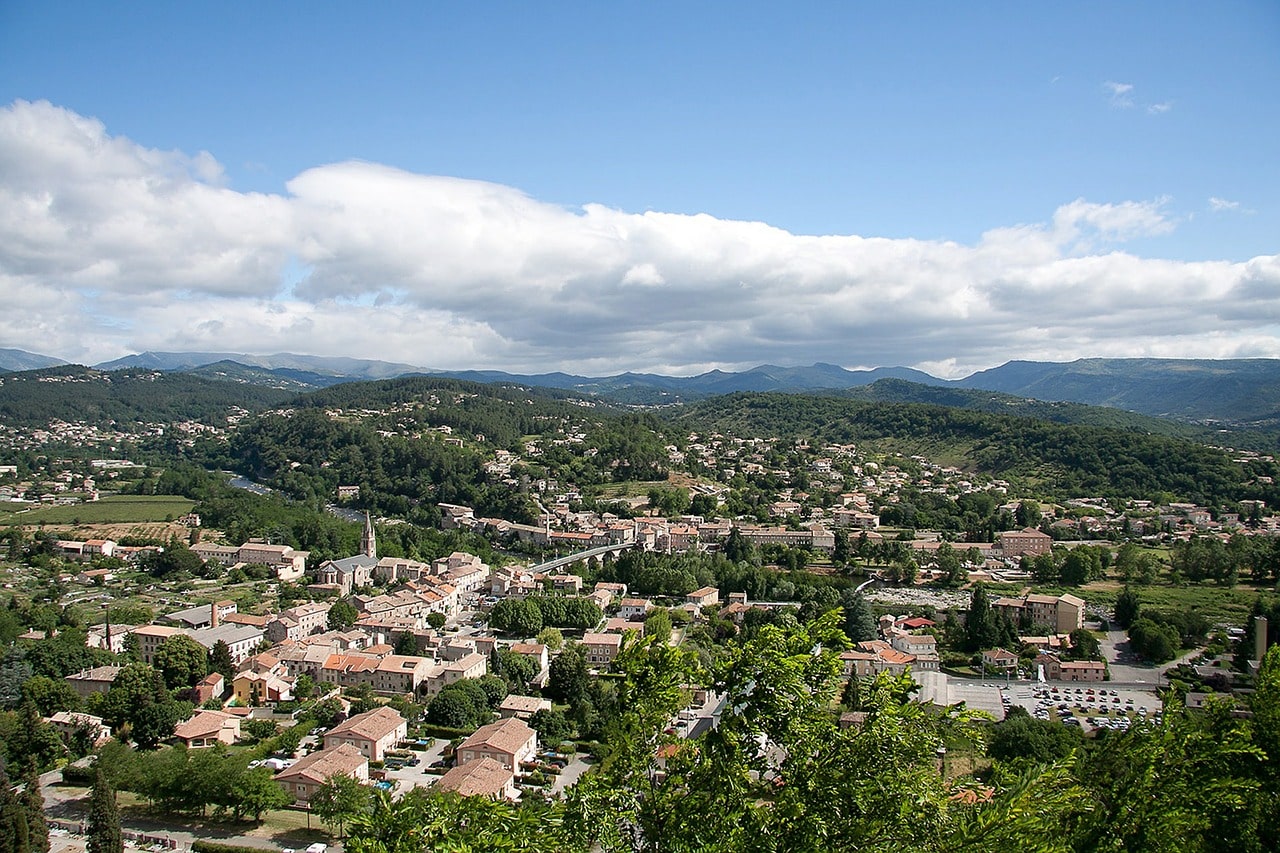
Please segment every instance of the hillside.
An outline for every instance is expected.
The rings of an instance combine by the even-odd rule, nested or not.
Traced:
[[[822,442],[857,443],[908,455],[917,453],[1022,484],[1040,493],[1061,497],[1087,495],[1150,497],[1166,494],[1210,504],[1256,497],[1273,502],[1280,494],[1274,484],[1259,482],[1258,477],[1280,477],[1274,461],[1236,462],[1228,453],[1186,440],[1105,427],[1068,424],[919,403],[876,403],[829,397],[747,393],[727,396],[691,405],[672,415],[675,424],[695,430],[720,432],[738,436],[773,436]]]
[[[242,386],[185,375],[146,370],[103,371],[79,366],[65,366],[0,375],[0,422],[11,427],[36,427],[48,425],[52,421],[81,422],[128,431],[142,424],[192,420],[213,424],[225,423],[229,411],[237,407],[251,411],[266,408],[288,398],[288,392],[257,386]]]
[[[1263,428],[1280,426],[1280,359],[1197,360],[1189,359],[1083,359],[1065,364],[1016,361],[972,375],[956,383],[960,387],[985,389],[1050,401],[1068,401],[1126,409],[1149,415],[1201,422]]]
[[[993,391],[960,388],[955,386],[934,386],[894,379],[882,379],[870,385],[836,392],[832,395],[873,402],[894,403],[921,403],[1026,417],[1063,424],[1079,424],[1165,436],[1217,446],[1271,452],[1280,447],[1280,431],[1229,429],[1152,416],[1110,407],[1062,401],[1047,401]]]
[[[60,359],[10,348],[0,348],[0,372],[15,372],[39,369],[67,364]]]

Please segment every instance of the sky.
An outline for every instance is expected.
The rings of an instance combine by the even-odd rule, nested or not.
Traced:
[[[1064,361],[1085,357],[1280,357],[1280,2],[1013,3],[892,2],[690,3],[95,3],[0,0],[0,305],[0,345],[91,364],[142,351],[288,352],[378,359],[432,368],[609,374],[630,370],[678,374],[824,362],[852,368],[903,365],[954,378],[1013,359]]]

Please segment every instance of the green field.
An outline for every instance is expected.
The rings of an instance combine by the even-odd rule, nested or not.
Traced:
[[[97,524],[159,522],[175,519],[191,511],[194,502],[184,497],[171,495],[120,495],[107,497],[95,502],[66,506],[42,507],[20,512],[0,510],[0,525],[71,524]]]

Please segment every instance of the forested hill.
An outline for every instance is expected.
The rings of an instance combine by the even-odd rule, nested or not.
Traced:
[[[430,377],[411,377],[377,382],[347,384],[293,398],[283,413],[266,413],[243,424],[231,438],[225,459],[204,460],[215,467],[230,467],[280,489],[292,497],[309,500],[328,498],[340,484],[362,486],[357,506],[430,524],[437,502],[469,504],[481,515],[493,515],[516,521],[533,521],[533,508],[520,486],[520,476],[550,474],[582,487],[613,480],[665,478],[665,424],[653,416],[612,409],[556,391],[494,386]],[[535,462],[513,463],[510,471],[486,470],[500,450],[520,450],[528,439]]]
[[[471,438],[481,434],[488,444],[513,450],[521,437],[546,433],[549,422],[561,423],[582,417],[584,407],[612,411],[610,407],[598,401],[589,401],[569,392],[553,389],[484,384],[453,379],[425,376],[413,376],[379,381],[346,383],[299,396],[290,401],[292,407],[385,413],[398,426],[424,428],[447,427]]]
[[[213,424],[225,423],[229,412],[235,408],[255,411],[277,404],[290,396],[287,392],[264,387],[216,382],[182,374],[171,374],[150,370],[103,371],[74,365],[0,375],[0,423],[12,427],[40,427],[57,420],[115,427],[125,431],[144,423],[162,423],[190,420]]]
[[[1090,358],[1063,364],[1015,361],[970,376],[956,383],[962,387],[986,389],[1048,400],[1068,400],[1094,405],[1112,406],[1155,416],[1256,427],[1273,427],[1280,423],[1280,359],[1114,359]]]
[[[1280,497],[1276,486],[1259,478],[1280,479],[1280,470],[1269,458],[1237,463],[1229,453],[1190,441],[1102,427],[1074,425],[925,404],[875,403],[828,397],[775,394],[735,394],[693,404],[672,415],[676,425],[698,431],[713,431],[738,436],[770,436],[826,442],[870,444],[887,451],[921,455],[1020,483],[1051,496],[1092,495],[1140,497],[1167,495],[1212,505],[1255,497],[1271,502]]]
[[[1061,423],[1103,427],[1178,438],[1211,445],[1270,452],[1280,449],[1280,431],[1273,429],[1269,431],[1228,429],[1141,414],[1107,406],[1061,401],[1046,401],[995,391],[924,384],[897,379],[882,379],[870,385],[826,393],[827,396],[837,396],[882,403],[922,403],[969,409],[996,414],[1007,414]]]

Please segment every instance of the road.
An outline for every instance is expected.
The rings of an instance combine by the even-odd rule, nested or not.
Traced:
[[[1111,630],[1100,641],[1100,649],[1108,664],[1111,682],[1126,685],[1160,685],[1164,683],[1163,673],[1168,669],[1189,661],[1201,653],[1202,649],[1192,649],[1173,661],[1164,664],[1156,665],[1143,662],[1130,649],[1127,633],[1122,630]]]

